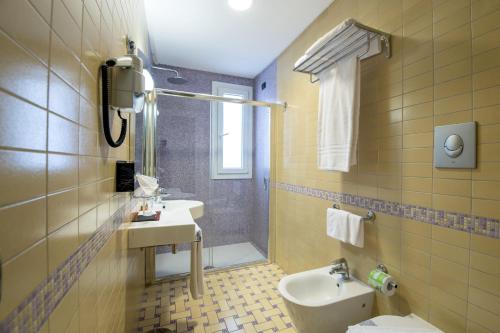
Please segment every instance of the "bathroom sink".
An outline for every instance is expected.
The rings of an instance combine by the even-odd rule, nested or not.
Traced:
[[[346,281],[340,280],[340,274],[329,274],[331,266],[321,268],[285,276],[280,282],[278,288],[298,332],[305,333],[313,332],[318,333],[345,333],[348,326],[370,318],[373,304],[374,290],[365,284],[353,278]]]
[[[159,204],[155,204],[155,209],[159,210],[163,209],[170,212],[180,209],[188,209],[191,214],[193,219],[197,219],[203,216],[204,212],[204,206],[203,202],[199,201],[189,200],[165,200]]]
[[[203,216],[204,212],[204,205],[202,201],[182,200],[168,200],[163,202],[154,204],[153,210],[161,210],[160,221],[135,222],[127,224],[129,248],[140,248],[164,245],[169,244],[175,244],[191,242],[195,240],[195,228],[196,224],[194,220]]]

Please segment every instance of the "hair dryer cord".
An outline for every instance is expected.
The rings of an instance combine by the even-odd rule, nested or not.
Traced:
[[[126,136],[127,128],[127,119],[122,117],[120,111],[117,112],[121,120],[121,131],[119,137],[115,143],[112,137],[110,128],[109,109],[109,93],[110,83],[108,77],[108,71],[109,67],[106,65],[101,65],[102,89],[102,116],[104,135],[106,140],[111,147],[116,148],[120,146],[124,141]]]

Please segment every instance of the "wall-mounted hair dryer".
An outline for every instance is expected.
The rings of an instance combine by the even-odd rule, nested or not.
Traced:
[[[142,111],[144,104],[144,100],[145,80],[143,74],[143,63],[141,59],[134,54],[135,50],[134,41],[127,41],[128,54],[120,57],[108,59],[101,67],[102,85],[102,100],[103,122],[104,133],[106,140],[110,146],[115,148],[120,146],[123,142],[126,136],[127,126],[127,119],[122,117],[122,113],[138,113]],[[117,111],[121,121],[122,119],[120,137],[115,141],[113,140],[110,129],[109,110]]]

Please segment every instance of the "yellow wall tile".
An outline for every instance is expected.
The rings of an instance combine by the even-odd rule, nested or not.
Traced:
[[[431,103],[422,103],[424,104],[420,104],[411,106],[406,106],[403,110],[403,119],[406,120],[416,119],[420,118],[429,117],[433,115],[433,104]]]
[[[472,60],[473,71],[474,73],[478,72],[497,67],[500,65],[500,61],[498,57],[500,53],[500,49],[497,48],[480,54],[475,55]]]
[[[45,194],[46,172],[46,154],[20,151],[14,151],[0,150],[0,165],[3,165],[0,169],[0,179],[2,179],[2,190],[0,193],[0,206],[31,199]]]
[[[470,255],[470,266],[475,269],[479,270],[483,272],[497,276],[500,276],[500,258],[487,255],[471,250]]]
[[[470,21],[470,7],[466,6],[456,10],[454,10],[445,14],[441,14],[441,19],[434,23],[434,36],[438,37],[462,26]],[[452,0],[448,3],[454,3]],[[443,10],[440,7],[439,11]]]
[[[464,266],[468,266],[469,262],[469,249],[461,247],[452,245],[439,241],[433,240],[432,243],[432,255],[460,264]]]
[[[30,54],[17,45],[6,35],[0,31],[0,41],[3,46],[0,52],[0,68],[2,72],[0,79],[0,87],[10,92],[26,99],[42,107],[46,107],[47,101],[48,69],[45,66]],[[10,79],[16,76],[16,80]]]
[[[499,189],[500,182],[496,182],[491,180],[489,181],[472,181],[472,194],[474,198],[491,199],[500,200],[500,187]]]
[[[472,214],[480,216],[486,216],[494,218],[500,218],[500,207],[498,203],[498,201],[494,200],[476,199],[472,199]]]
[[[432,226],[432,238],[439,241],[449,244],[465,248],[469,248],[470,244],[470,234],[466,233],[455,230],[442,227],[438,226]]]
[[[0,252],[4,261],[8,260],[43,238],[46,234],[46,197],[13,206],[0,209]]]
[[[447,260],[442,259],[436,256],[433,256],[431,266],[431,284],[445,292],[467,301],[468,268],[466,266],[460,265]]]
[[[49,332],[52,333],[65,332],[70,325],[73,317],[78,309],[78,285],[76,284],[70,289],[56,308],[52,313],[49,318]]]
[[[469,275],[469,279],[470,286],[473,286],[477,288],[485,290],[494,295],[500,296],[500,278],[490,274],[474,269],[470,269]]]
[[[96,231],[97,225],[97,208],[95,208],[80,216],[78,222],[78,239],[79,245],[83,243]]]
[[[49,41],[50,29],[48,25],[29,3],[25,0],[22,1],[10,0],[4,2],[0,16],[0,27],[16,41],[32,52],[46,64],[48,63],[49,49]],[[25,24],[19,24],[20,21]]]
[[[472,37],[475,38],[493,30],[496,30],[499,26],[497,18],[500,13],[496,10],[488,13],[482,17],[472,22],[472,33],[473,33]]]
[[[466,333],[466,318],[459,314],[455,312],[449,310],[441,306],[431,303],[429,320],[430,322],[446,332],[455,332],[459,333],[462,332]]]
[[[63,225],[77,218],[78,216],[78,190],[76,189],[66,191],[50,195],[47,198],[47,205],[48,231],[49,233],[54,231]]]
[[[473,234],[471,237],[471,250],[477,251],[486,254],[494,256],[500,257],[500,241],[496,239],[491,238]]]
[[[498,316],[500,313],[500,307],[497,306],[500,304],[500,297],[493,295],[489,292],[485,291],[475,288],[471,287],[469,290],[469,299],[468,297],[469,302],[479,307],[492,312]]]
[[[442,51],[434,54],[434,64],[435,68],[438,68],[452,64],[471,57],[471,40],[466,40]]]
[[[479,54],[499,46],[498,39],[500,36],[500,29],[495,29],[477,37],[472,40],[472,50],[473,54]]]
[[[0,304],[0,320],[2,320],[40,283],[47,277],[47,244],[44,239],[10,261],[2,263],[2,284],[10,287],[2,289],[2,301]]]
[[[59,37],[59,36],[52,31],[51,44],[51,69],[71,85],[74,89],[79,90],[80,80],[80,65],[78,57],[69,49]]]
[[[48,255],[49,271],[52,271],[56,268],[77,249],[78,245],[78,219],[68,223],[59,229],[49,235],[48,240]]]
[[[41,150],[46,150],[46,138],[47,114],[45,110],[41,109],[3,92],[0,92],[0,124],[1,128],[0,135],[0,145],[6,147],[26,149]]]
[[[48,192],[50,193],[59,191],[73,187],[78,185],[78,157],[72,155],[52,154],[48,154]]]
[[[480,324],[493,332],[498,331],[498,327],[500,327],[500,316],[497,316],[490,312],[482,309],[481,308],[471,304],[469,306],[467,314],[467,318],[475,322],[482,323]]]
[[[72,51],[77,57],[80,57],[81,51],[81,30],[71,16],[67,9],[64,5],[61,0],[53,0],[53,16],[52,18],[53,22],[52,24],[55,31]]]
[[[437,178],[439,179],[434,179],[433,185],[433,189],[434,193],[444,194],[449,195],[453,195],[465,197],[471,197],[471,180],[449,179],[441,179]]]

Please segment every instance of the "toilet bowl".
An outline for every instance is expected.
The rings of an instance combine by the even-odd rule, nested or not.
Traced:
[[[406,316],[387,315],[383,315],[375,317],[360,323],[356,325],[352,326],[348,333],[352,331],[356,331],[355,328],[360,327],[372,326],[381,329],[391,329],[391,333],[396,329],[403,329],[422,330],[435,333],[445,333],[415,314],[411,314]]]
[[[345,333],[349,325],[353,325],[370,318],[373,304],[374,290],[360,281],[353,279],[341,282],[339,274],[329,274],[331,267],[327,267],[301,272],[284,277],[280,282],[278,288],[295,326],[299,333]]]

